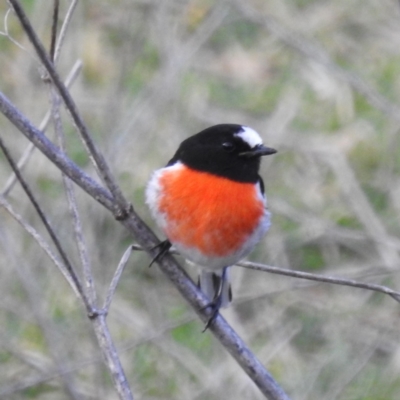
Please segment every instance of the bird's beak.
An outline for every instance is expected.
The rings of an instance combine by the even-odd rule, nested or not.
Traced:
[[[239,156],[242,156],[248,158],[260,157],[262,156],[271,155],[277,153],[277,150],[267,147],[263,145],[259,145],[250,150],[245,152],[239,153]]]

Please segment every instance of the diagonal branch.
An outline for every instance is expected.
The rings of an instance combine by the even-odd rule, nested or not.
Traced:
[[[52,25],[51,35],[50,52],[50,59],[54,65],[55,59],[55,50],[57,38],[57,32],[59,12],[59,0],[54,0],[53,20]]]

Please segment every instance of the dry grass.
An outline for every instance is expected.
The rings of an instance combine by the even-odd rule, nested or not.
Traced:
[[[181,140],[209,125],[224,122],[242,123],[257,129],[268,143],[280,152],[264,162],[262,173],[274,218],[272,229],[250,259],[273,265],[360,279],[400,289],[399,269],[400,195],[399,119],[398,100],[400,81],[400,10],[397,1],[300,0],[259,2],[211,1],[109,1],[82,2],[76,9],[58,67],[64,77],[78,57],[83,60],[83,72],[71,91],[91,131],[136,210],[154,227],[143,201],[143,188],[152,170],[165,164]],[[237,268],[234,274],[235,305],[223,313],[294,400],[395,400],[400,398],[399,305],[390,298],[362,290],[301,281]],[[117,398],[83,310],[59,272],[18,224],[0,208],[0,397],[10,399]],[[261,394],[209,333],[201,334],[202,325],[156,268],[148,269],[148,256],[134,253],[120,283],[108,319],[136,399],[262,399]],[[24,51],[0,35],[0,88],[38,125],[48,109],[48,94],[31,49],[12,14],[7,22],[10,35],[25,47]],[[118,261],[130,240],[123,229],[108,213],[81,192],[77,192],[99,296],[103,297]],[[72,258],[78,263],[67,206],[58,170],[36,151],[24,172]],[[44,41],[49,42],[52,1],[24,1],[32,22]],[[36,215],[18,186],[9,194],[9,201],[39,232],[44,232]],[[88,160],[66,114],[64,119],[71,158],[92,172]],[[0,118],[0,133],[17,158],[28,144],[4,118]],[[11,172],[0,154],[0,191]],[[8,8],[4,1],[0,6],[1,21]],[[64,13],[69,3],[61,2]]]

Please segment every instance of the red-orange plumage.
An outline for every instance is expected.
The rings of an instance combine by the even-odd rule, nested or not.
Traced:
[[[160,191],[161,195],[158,202],[158,211],[163,214],[166,219],[167,225],[164,229],[167,236],[171,242],[178,242],[187,247],[195,247],[206,256],[226,256],[236,251],[256,228],[264,211],[264,205],[257,192],[257,187],[252,183],[241,183],[207,173],[196,171],[186,167],[177,169],[165,170],[159,179]]]

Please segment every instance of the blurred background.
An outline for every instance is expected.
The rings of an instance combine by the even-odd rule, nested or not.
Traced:
[[[74,13],[57,67],[64,78],[79,58],[84,66],[71,91],[94,138],[135,209],[151,227],[156,228],[144,203],[144,187],[152,171],[166,164],[182,139],[218,122],[246,124],[259,131],[266,144],[279,150],[278,154],[263,161],[262,173],[274,222],[269,234],[248,259],[276,266],[355,279],[400,289],[400,156],[400,106],[400,5],[395,0],[268,0],[227,0],[80,1]],[[400,398],[400,305],[387,296],[359,289],[323,284],[237,268],[233,270],[234,305],[222,313],[294,400],[396,400]],[[33,239],[0,207],[0,397],[7,399],[117,399],[85,311],[61,275]],[[255,386],[209,332],[201,333],[203,325],[156,266],[148,269],[149,257],[137,251],[131,258],[116,292],[108,319],[124,367],[136,399],[180,399],[184,400],[263,399]],[[0,2],[0,89],[38,126],[49,108],[48,86],[42,81],[38,60],[6,2]],[[131,238],[113,217],[77,188],[79,204],[99,298],[103,299],[114,271]],[[24,172],[73,261],[80,268],[60,173],[38,152],[34,152]],[[53,1],[27,0],[21,2],[44,43],[49,46]],[[69,156],[90,174],[96,176],[67,113],[63,115]],[[20,215],[48,239],[29,201],[17,185],[6,198]],[[18,160],[29,142],[1,115],[0,134]],[[4,156],[0,153],[0,191],[11,174]],[[71,2],[61,1],[61,21]],[[196,268],[185,266],[194,278]],[[54,140],[51,124],[47,134]]]

